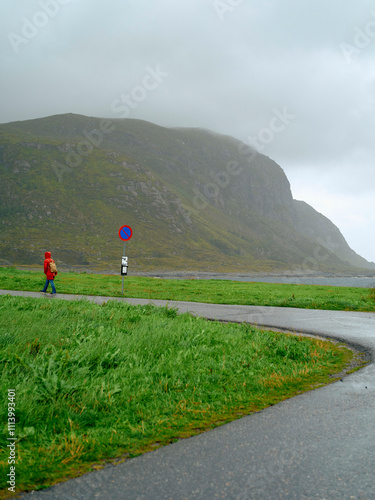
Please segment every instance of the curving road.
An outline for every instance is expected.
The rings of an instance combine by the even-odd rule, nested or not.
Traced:
[[[251,499],[272,499],[366,500],[375,499],[375,366],[371,364],[361,370],[333,384],[292,398],[267,409],[194,437],[186,439],[115,466],[111,466],[45,490],[24,495],[38,500],[107,498],[113,500],[166,500],[199,499],[203,500],[224,499],[246,500]],[[359,346],[374,358],[375,348],[375,315],[368,313],[345,312],[242,306],[230,306],[194,303],[135,299],[115,299],[137,304],[152,302],[157,305],[166,305],[212,319],[244,322],[331,337]],[[41,296],[37,293],[0,291],[14,295]],[[108,301],[107,297],[88,297],[98,303]],[[59,295],[59,299],[76,299],[80,296]]]

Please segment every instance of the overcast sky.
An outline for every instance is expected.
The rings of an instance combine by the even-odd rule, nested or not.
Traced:
[[[140,118],[165,126],[202,127],[233,136],[255,146],[261,152],[275,160],[284,170],[290,182],[294,198],[304,200],[333,221],[356,252],[371,261],[375,261],[375,142],[374,138],[375,106],[375,3],[370,0],[55,0],[19,0],[0,3],[1,52],[0,119],[2,123],[70,112],[91,116]]]

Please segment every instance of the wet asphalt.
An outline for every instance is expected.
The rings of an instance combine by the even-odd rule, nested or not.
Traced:
[[[263,499],[375,500],[375,366],[371,364],[335,383],[294,397],[259,412],[191,438],[182,440],[141,456],[65,482],[43,491],[29,493],[21,497],[38,500],[67,499],[155,500],[212,499],[232,499],[236,500]],[[240,322],[245,321],[253,324],[312,334],[344,341],[365,351],[374,359],[375,353],[375,315],[371,313],[309,310],[302,309],[204,304],[183,302],[135,299],[113,299],[136,304],[154,303],[178,308],[179,312],[187,312],[211,319]],[[100,303],[108,301],[109,297],[85,297],[59,294],[46,300],[85,298]],[[0,291],[5,294],[39,297],[43,294],[31,292]]]

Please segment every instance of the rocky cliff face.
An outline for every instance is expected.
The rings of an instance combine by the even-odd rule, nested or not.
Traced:
[[[309,205],[302,201],[294,200],[294,204],[296,212],[296,224],[299,232],[322,247],[332,252],[336,255],[343,261],[360,268],[375,268],[375,264],[367,261],[351,249],[340,231],[328,218],[318,212]]]
[[[192,269],[224,271],[264,271],[299,268],[314,258],[314,250],[321,240],[334,242],[333,246],[326,245],[326,258],[317,264],[320,270],[340,271],[351,269],[353,265],[365,267],[370,265],[351,251],[332,223],[309,207],[293,200],[289,183],[282,169],[273,161],[232,138],[197,129],[168,129],[138,120],[103,120],[73,115],[61,115],[44,119],[0,125],[0,200],[1,228],[0,255],[5,261],[13,263],[37,263],[45,249],[52,250],[62,263],[115,269],[121,246],[117,229],[125,223],[133,227],[132,251],[133,263],[138,269]]]

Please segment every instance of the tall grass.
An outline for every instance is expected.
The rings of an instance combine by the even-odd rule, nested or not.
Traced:
[[[118,457],[130,457],[180,438],[189,436],[265,407],[330,380],[329,373],[336,373],[351,357],[351,352],[337,345],[319,340],[259,330],[245,324],[225,324],[205,320],[188,314],[178,315],[175,309],[146,306],[134,306],[110,301],[100,306],[87,301],[66,301],[0,296],[0,332],[1,394],[6,395],[9,388],[16,390],[16,433],[18,437],[16,474],[18,491],[43,488],[67,476],[74,476],[92,468],[92,464]],[[7,455],[7,428],[3,428],[1,435],[1,486],[6,493]],[[7,408],[5,404],[0,407],[1,422],[7,422]]]
[[[125,297],[189,301],[224,304],[258,305],[280,307],[291,307],[316,309],[367,311],[375,312],[375,303],[373,289],[350,287],[308,285],[237,282],[224,280],[162,279],[127,276],[125,280],[125,288],[124,293]],[[112,296],[121,296],[121,276],[96,274],[64,273],[59,273],[55,281],[58,293]],[[28,271],[0,267],[0,289],[39,291],[44,284],[45,278],[43,272]]]

